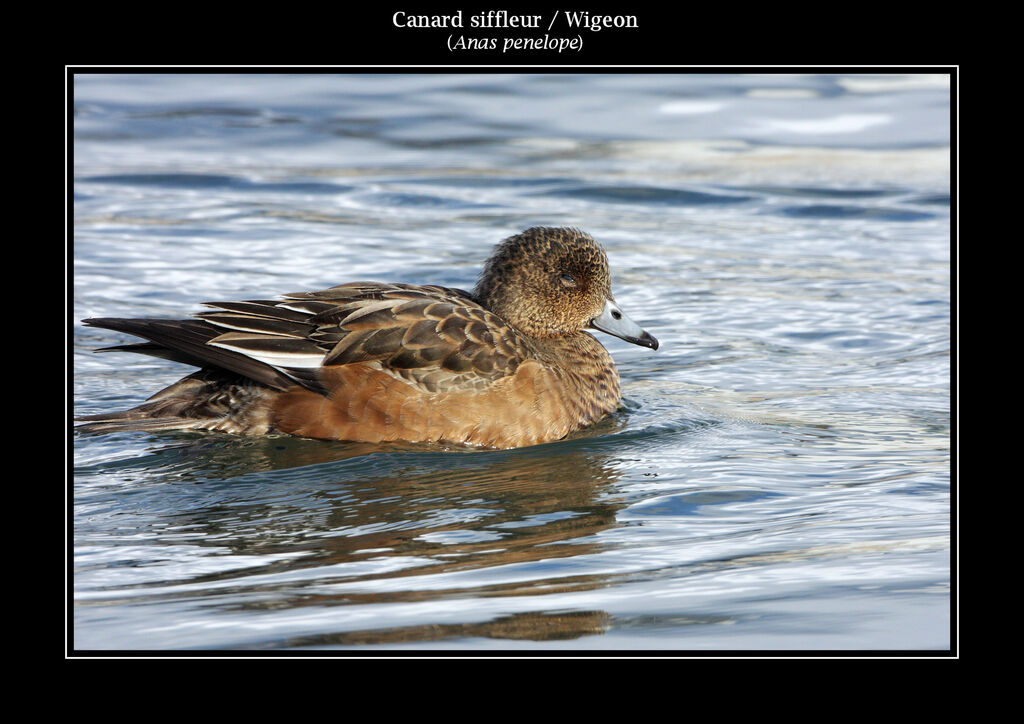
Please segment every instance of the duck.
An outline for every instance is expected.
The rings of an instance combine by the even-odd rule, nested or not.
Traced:
[[[612,294],[608,255],[592,236],[576,228],[532,227],[499,243],[486,262],[472,292],[443,286],[365,281],[349,282],[318,291],[284,294],[274,299],[202,303],[209,308],[186,319],[88,318],[82,324],[133,335],[146,341],[98,349],[150,355],[200,368],[128,410],[79,417],[78,431],[96,433],[127,431],[205,431],[255,436],[283,434],[315,439],[375,443],[395,441],[508,449],[557,441],[614,413],[621,405],[620,377],[609,351],[588,330],[597,330],[656,351],[659,341],[623,312]]]

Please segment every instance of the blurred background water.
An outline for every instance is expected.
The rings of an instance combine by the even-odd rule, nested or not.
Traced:
[[[566,441],[510,451],[453,451],[414,445],[371,446],[276,437],[254,440],[214,434],[73,434],[73,646],[78,649],[416,649],[933,650],[950,648],[950,85],[948,76],[533,74],[194,75],[77,75],[73,85],[73,399],[75,415],[135,405],[190,369],[159,359],[91,351],[130,338],[79,324],[87,316],[184,316],[204,301],[260,298],[363,279],[471,287],[493,244],[533,224],[579,226],[594,235],[610,253],[616,299],[663,344],[656,352],[599,335],[618,361],[625,399],[623,411]]]

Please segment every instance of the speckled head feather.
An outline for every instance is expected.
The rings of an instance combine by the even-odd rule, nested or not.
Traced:
[[[552,337],[581,331],[601,312],[611,295],[608,260],[603,248],[589,235],[577,229],[567,228],[534,227],[500,242],[486,264],[473,293],[483,306],[496,314],[516,329],[536,337]]]

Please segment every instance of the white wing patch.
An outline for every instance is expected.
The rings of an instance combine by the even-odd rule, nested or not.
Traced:
[[[223,334],[208,341],[208,345],[230,350],[277,368],[298,368],[302,369],[319,368],[325,356],[323,351],[312,352],[308,341],[290,337],[280,337],[232,332]]]

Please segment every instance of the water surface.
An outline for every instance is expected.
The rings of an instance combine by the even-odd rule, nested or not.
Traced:
[[[82,75],[74,81],[73,398],[76,415],[131,407],[189,370],[159,359],[91,351],[130,338],[79,324],[90,316],[179,316],[199,311],[201,301],[262,298],[365,278],[470,287],[493,244],[533,224],[579,226],[606,245],[619,304],[662,341],[656,352],[601,335],[620,369],[625,399],[621,412],[568,440],[506,452],[175,433],[73,434],[73,646],[78,649],[350,650],[938,650],[950,648],[950,209],[948,78],[928,76],[432,75]]]

